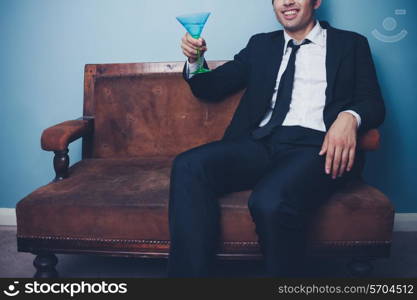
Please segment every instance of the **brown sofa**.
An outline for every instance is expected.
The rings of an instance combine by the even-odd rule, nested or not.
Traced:
[[[36,254],[34,264],[37,270],[35,277],[58,277],[55,267],[57,262],[56,253],[71,253],[156,258],[166,258],[169,250],[169,235],[167,217],[169,178],[171,163],[175,155],[193,147],[221,138],[240,99],[242,91],[221,102],[209,103],[194,98],[181,75],[183,62],[168,63],[147,63],[86,65],[85,70],[83,117],[56,125],[44,130],[41,140],[42,149],[56,153],[52,162],[57,176],[53,181],[37,189],[18,202],[16,207],[18,251]],[[363,276],[371,271],[370,259],[389,257],[394,217],[394,209],[388,198],[378,190],[361,180],[353,180],[332,197],[317,213],[311,226],[309,254],[313,255],[350,257],[349,269],[353,274]],[[221,259],[261,259],[254,226],[247,207],[247,201],[251,190],[229,194],[219,199],[222,211],[221,220],[222,234],[217,256]],[[379,134],[377,130],[371,130],[358,138],[358,145],[364,149],[375,150],[379,145]],[[82,136],[82,160],[69,167],[68,144]],[[212,69],[225,61],[208,62]]]

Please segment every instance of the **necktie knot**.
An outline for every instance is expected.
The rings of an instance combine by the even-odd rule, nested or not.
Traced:
[[[288,48],[289,47],[293,48],[294,51],[296,51],[302,46],[310,43],[312,42],[308,39],[305,39],[302,43],[297,45],[298,44],[295,44],[293,39],[291,39],[288,44]]]

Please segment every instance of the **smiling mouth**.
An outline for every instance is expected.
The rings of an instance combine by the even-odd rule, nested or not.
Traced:
[[[299,10],[297,9],[291,9],[289,10],[283,11],[282,14],[283,14],[285,19],[287,20],[291,20],[297,17],[298,13]]]

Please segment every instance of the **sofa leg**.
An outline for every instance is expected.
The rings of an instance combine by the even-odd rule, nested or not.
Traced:
[[[62,151],[54,151],[55,155],[53,161],[54,168],[56,175],[52,182],[57,182],[62,180],[68,177],[68,167],[70,162],[69,161],[69,157],[68,152],[69,152],[68,148]]]
[[[34,278],[55,278],[59,277],[55,267],[57,264],[58,260],[55,254],[51,253],[38,253],[36,257],[35,258],[33,263],[36,269],[36,273],[34,274]]]
[[[357,258],[353,258],[348,262],[347,266],[350,273],[353,277],[369,277],[373,269],[372,263],[370,258],[359,258],[355,257]]]

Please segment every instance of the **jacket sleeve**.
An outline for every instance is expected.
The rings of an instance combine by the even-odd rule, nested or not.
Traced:
[[[383,97],[382,97],[371,52],[368,41],[365,36],[358,35],[357,37],[355,51],[355,88],[353,98],[353,104],[347,108],[356,112],[361,116],[361,125],[359,129],[362,131],[366,131],[370,129],[379,127],[383,122],[385,118],[385,107]]]
[[[184,67],[183,76],[189,85],[195,97],[212,102],[218,102],[222,100],[227,96],[236,92],[246,87],[250,70],[250,56],[253,37],[252,37],[244,49],[234,56],[234,59],[218,67],[210,72],[195,75],[189,79],[186,75],[186,64]],[[206,61],[204,64],[206,68],[208,67]]]

